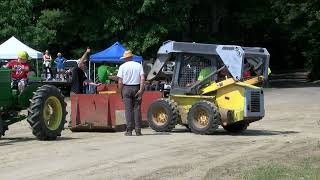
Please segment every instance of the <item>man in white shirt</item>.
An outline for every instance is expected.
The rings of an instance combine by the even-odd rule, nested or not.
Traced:
[[[127,128],[125,135],[128,136],[132,136],[132,131],[134,127],[137,136],[142,136],[141,129],[141,103],[144,87],[144,82],[145,80],[143,68],[141,64],[137,62],[132,61],[133,54],[130,50],[124,52],[122,59],[124,59],[126,62],[120,66],[117,76],[119,78],[118,82],[119,86],[119,90],[121,93],[125,106],[125,113]],[[134,125],[132,125],[135,124],[135,128]]]

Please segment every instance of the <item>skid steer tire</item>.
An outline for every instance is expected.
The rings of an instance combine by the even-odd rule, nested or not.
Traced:
[[[64,101],[64,97],[59,89],[54,86],[50,85],[43,85],[35,92],[28,109],[28,116],[27,120],[31,126],[32,132],[39,140],[56,140],[57,136],[61,136],[61,132],[64,128],[64,125],[66,121],[66,104]]]
[[[184,125],[188,132],[191,132],[191,130],[188,124],[184,124]]]
[[[148,119],[148,123],[150,127],[154,130],[158,132],[170,132],[177,125],[180,118],[179,112],[176,104],[172,101],[171,100],[162,98],[158,100],[151,104],[148,110],[148,116],[147,114]]]
[[[244,122],[237,122],[235,123],[230,125],[224,126],[222,127],[227,131],[233,133],[240,133],[246,130],[248,126],[248,123]]]
[[[216,106],[211,102],[203,100],[202,101],[196,102],[190,109],[187,116],[188,124],[189,127],[193,133],[206,135],[213,134],[219,126],[220,118],[219,114],[218,114]]]

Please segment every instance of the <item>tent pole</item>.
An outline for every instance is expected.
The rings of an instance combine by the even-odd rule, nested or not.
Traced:
[[[91,61],[89,61],[89,82],[91,79]]]
[[[38,59],[36,59],[36,63],[37,71],[36,77],[39,77],[39,72],[38,63]]]
[[[91,63],[89,60],[89,69],[88,73],[90,74],[88,74],[89,84],[91,81],[90,82],[91,79],[91,75],[90,71],[91,67]],[[88,85],[89,93],[91,91],[91,87],[92,86]]]
[[[96,76],[95,69],[96,65],[95,67],[96,64],[94,62],[94,84],[96,81]]]

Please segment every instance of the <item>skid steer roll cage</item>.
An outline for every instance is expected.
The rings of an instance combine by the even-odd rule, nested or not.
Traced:
[[[254,69],[260,69],[260,73],[259,76],[263,76],[266,81],[268,78],[268,71],[270,55],[266,48],[254,47],[244,47],[233,45],[220,45],[212,44],[194,43],[184,42],[166,41],[159,49],[157,54],[157,58],[148,75],[147,76],[147,80],[152,80],[157,77],[158,74],[166,62],[171,60],[172,56],[175,54],[185,54],[183,53],[198,55],[212,56],[219,57],[223,64],[228,70],[234,80],[239,81],[243,80],[244,64],[244,60],[251,61],[255,63]],[[179,73],[180,67],[180,63],[177,63],[174,72],[173,78],[175,78],[175,74]],[[208,78],[204,79],[207,80]],[[175,82],[172,83],[175,84]]]

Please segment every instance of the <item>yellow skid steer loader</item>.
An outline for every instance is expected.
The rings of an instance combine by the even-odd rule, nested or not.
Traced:
[[[262,83],[267,80],[270,55],[265,48],[242,47],[233,45],[221,45],[167,41],[162,45],[158,51],[157,58],[148,75],[147,80],[151,81],[155,79],[165,64],[169,62],[174,62],[174,67],[169,98],[163,98],[156,101],[149,107],[148,114],[148,123],[153,130],[160,132],[166,132],[170,131],[178,124],[184,125],[193,132],[199,134],[212,134],[217,130],[220,124],[226,130],[233,133],[237,133],[246,130],[249,123],[260,120],[264,117],[265,113],[264,106],[264,96],[262,88],[255,86],[257,84]]]

